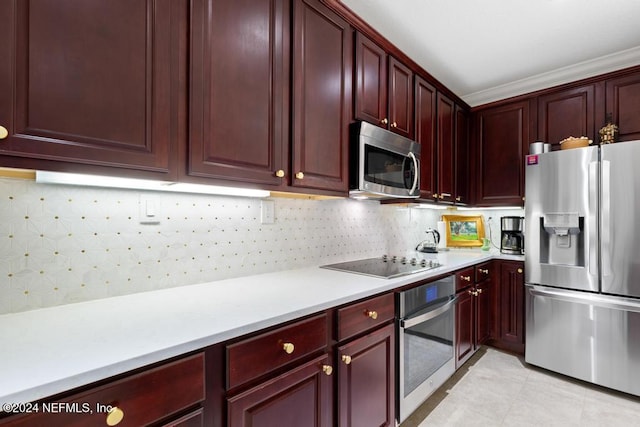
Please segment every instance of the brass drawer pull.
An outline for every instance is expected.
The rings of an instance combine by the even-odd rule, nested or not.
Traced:
[[[282,345],[284,351],[288,354],[292,354],[294,351],[295,347],[293,343],[284,343],[283,346]]]
[[[123,419],[124,417],[124,413],[119,407],[115,406],[109,411],[107,416],[106,419],[106,424],[109,426],[115,426],[119,424]]]
[[[460,276],[460,279],[464,281],[470,282],[471,281],[471,277],[469,276]]]
[[[376,320],[378,316],[378,313],[375,311],[367,311],[366,314],[368,317],[374,320]]]
[[[322,368],[323,372],[328,376],[332,375],[333,370],[332,366],[328,365],[323,365]]]
[[[349,365],[350,364],[352,360],[351,356],[346,355],[342,355],[341,360],[347,365]]]

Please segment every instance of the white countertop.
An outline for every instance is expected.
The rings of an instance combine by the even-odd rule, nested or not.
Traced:
[[[437,258],[443,266],[429,271],[391,279],[381,279],[355,274],[339,272],[316,267],[243,277],[201,284],[141,293],[0,316],[0,339],[3,349],[0,353],[0,405],[7,403],[25,403],[46,397],[249,333],[343,304],[495,258],[524,260],[520,257],[476,250],[454,250],[437,254]]]

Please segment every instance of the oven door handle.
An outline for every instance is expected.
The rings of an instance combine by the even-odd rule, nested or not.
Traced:
[[[453,297],[449,302],[432,311],[427,312],[423,314],[412,318],[404,319],[400,319],[399,324],[402,329],[409,328],[418,324],[432,319],[440,315],[450,309],[457,302],[457,297]]]

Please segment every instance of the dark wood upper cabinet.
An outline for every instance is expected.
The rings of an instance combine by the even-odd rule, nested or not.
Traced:
[[[413,98],[414,88],[413,83],[414,75],[410,68],[406,66],[391,56],[382,48],[362,34],[357,31],[355,46],[355,118],[366,121],[412,139],[414,134],[413,123]]]
[[[577,137],[586,136],[597,142],[595,126],[595,84],[548,93],[538,97],[538,140],[558,145],[561,140],[571,136]]]
[[[360,33],[356,31],[355,53],[355,118],[386,128],[388,123],[387,110],[387,54],[383,49]]]
[[[279,185],[286,170],[285,162],[288,139],[288,102],[290,18],[289,2],[284,0],[194,0],[192,4],[190,113],[187,175],[191,176],[222,179],[261,184]]]
[[[640,71],[633,74],[607,80],[605,84],[606,114],[611,116],[612,122],[618,126],[618,136],[617,140],[622,141],[636,140],[640,139]],[[607,124],[603,122],[597,121],[598,128]]]
[[[523,100],[481,109],[475,112],[477,147],[479,155],[477,161],[477,185],[476,204],[488,206],[522,205],[524,194],[524,155],[530,142],[530,100]]]
[[[414,133],[413,125],[414,121],[413,100],[413,74],[411,70],[391,56],[389,58],[389,84],[388,97],[389,129],[396,133],[411,139],[413,139]]]
[[[330,190],[347,193],[348,189],[348,159],[349,125],[351,121],[353,60],[352,30],[349,24],[317,0],[295,0],[294,5],[293,61],[292,148],[292,186]]]
[[[455,167],[454,163],[455,159],[454,149],[455,119],[455,104],[451,99],[440,93],[437,93],[437,154],[438,164],[437,173],[438,199],[441,201],[450,202],[454,202],[454,175]]]
[[[469,112],[465,109],[456,104],[455,109],[455,188],[454,195],[456,204],[467,204],[471,203],[470,184],[470,151],[469,136]]]
[[[423,199],[432,199],[437,192],[437,173],[436,130],[437,126],[436,107],[436,88],[424,79],[416,75],[415,82],[415,92],[414,96],[415,102],[415,139],[421,146],[420,197]]]
[[[3,166],[55,169],[87,169],[86,165],[110,167],[103,170],[119,174],[135,170],[160,179],[173,178],[172,162],[180,132],[179,101],[182,95],[186,67],[187,1],[147,0],[128,1],[88,0],[62,4],[53,0],[35,1],[2,1],[0,15],[3,19],[0,53],[4,59],[0,68],[0,123],[10,134],[0,145]]]

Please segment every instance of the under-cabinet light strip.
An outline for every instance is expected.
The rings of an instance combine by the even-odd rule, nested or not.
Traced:
[[[36,171],[35,176],[36,183],[43,184],[52,184],[97,187],[131,189],[155,191],[190,193],[234,196],[249,197],[270,197],[270,191],[262,190],[197,184],[147,180],[105,176],[43,171]]]

